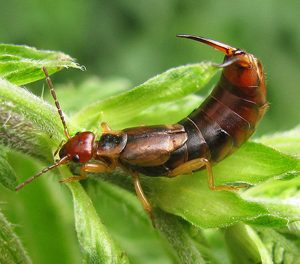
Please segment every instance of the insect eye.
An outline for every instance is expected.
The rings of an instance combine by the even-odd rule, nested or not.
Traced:
[[[78,154],[77,154],[73,156],[72,159],[74,162],[79,162],[80,158]]]

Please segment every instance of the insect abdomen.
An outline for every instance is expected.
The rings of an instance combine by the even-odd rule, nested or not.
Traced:
[[[247,88],[236,87],[227,80],[224,75],[212,92],[199,108],[194,111],[185,119],[180,122],[187,130],[191,123],[196,125],[200,132],[199,141],[204,139],[208,147],[208,153],[202,153],[202,156],[197,157],[210,156],[211,162],[217,162],[223,159],[237,148],[241,146],[254,132],[257,124],[260,120],[266,109],[267,103],[263,91],[258,84],[255,92],[249,96],[244,95],[239,92],[235,92]],[[194,159],[196,157],[189,157],[188,160]],[[257,100],[254,98],[260,98]]]

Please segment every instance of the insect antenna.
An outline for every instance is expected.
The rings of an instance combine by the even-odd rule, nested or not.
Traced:
[[[23,188],[23,187],[31,182],[43,174],[59,166],[68,162],[69,160],[69,156],[66,156],[64,157],[55,163],[45,168],[38,173],[31,177],[27,179],[23,182],[17,186],[15,188],[16,192],[17,191]]]
[[[47,71],[46,67],[43,67],[42,69],[45,75],[48,86],[50,90],[52,96],[55,102],[56,107],[58,111],[60,118],[64,128],[64,133],[68,140],[69,138],[70,140],[70,135],[66,124],[64,116],[62,111],[53,85],[48,73],[48,69]]]
[[[175,35],[178,37],[191,39],[196,41],[204,43],[224,53],[229,56],[233,55],[237,49],[225,44],[211,39],[193,35],[185,34],[178,34],[180,35]]]

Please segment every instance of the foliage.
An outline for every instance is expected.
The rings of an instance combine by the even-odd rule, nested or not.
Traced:
[[[31,176],[37,168],[29,157],[33,157],[44,165],[53,162],[52,154],[64,137],[60,120],[54,107],[18,85],[32,82],[43,78],[41,65],[46,66],[51,74],[65,67],[79,67],[70,57],[54,52],[43,52],[27,47],[8,45],[2,45],[0,92],[0,144],[2,150],[0,158],[0,183],[4,186],[0,199],[15,209],[6,218],[24,222],[18,230],[9,229],[10,236],[3,236],[0,251],[5,251],[12,236],[18,241],[17,234],[22,238],[34,263],[54,263],[56,255],[43,258],[42,254],[59,243],[61,249],[56,251],[71,263],[79,263],[78,250],[80,246],[82,262],[89,263],[202,263],[208,262],[225,263],[231,261],[236,263],[275,262],[296,263],[300,257],[297,248],[300,242],[298,221],[300,217],[299,203],[300,169],[298,141],[299,129],[280,134],[264,136],[257,142],[246,142],[240,150],[214,167],[214,172],[217,176],[217,183],[247,183],[253,187],[237,192],[220,191],[214,193],[207,188],[205,171],[172,179],[143,177],[142,184],[153,205],[157,207],[155,214],[157,231],[153,227],[134,196],[130,178],[122,172],[93,176],[83,184],[84,190],[79,183],[67,184],[67,188],[72,192],[74,207],[74,221],[71,217],[69,193],[57,183],[40,179],[26,187],[17,195],[11,191],[16,184],[16,177],[13,169],[18,162],[29,169],[17,169],[16,174],[19,178],[21,173]],[[123,90],[124,82],[99,82],[99,86],[92,84],[89,93],[96,95],[92,104],[82,99],[79,106],[66,95],[69,91],[61,89],[59,96],[63,106],[72,111],[77,111],[67,121],[72,134],[83,129],[90,129],[99,132],[99,121],[107,121],[115,129],[142,124],[171,123],[180,120],[201,102],[202,96],[191,95],[201,90],[219,70],[210,63],[199,63],[173,68],[130,90]],[[10,244],[11,254],[20,262],[28,264],[29,260],[22,245],[18,243]],[[43,239],[54,234],[53,243],[44,247],[36,239]],[[86,98],[85,84],[73,92],[80,98]],[[60,175],[67,177],[71,172],[66,168],[60,168]],[[44,203],[39,214],[35,214],[35,206],[39,206]],[[73,220],[76,228],[78,244],[73,233]],[[17,203],[22,203],[28,210],[19,209]],[[216,237],[222,237],[223,243],[216,242]],[[53,218],[46,216],[47,207]],[[39,224],[29,224],[30,220]],[[11,256],[7,255],[7,264]],[[5,225],[10,226],[5,219]]]

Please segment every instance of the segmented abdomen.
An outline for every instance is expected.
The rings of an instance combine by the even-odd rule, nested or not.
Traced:
[[[257,124],[263,115],[266,109],[267,104],[263,88],[262,90],[259,83],[256,87],[250,87],[255,92],[250,96],[242,93],[243,89],[247,89],[247,87],[237,87],[233,85],[222,75],[218,84],[201,106],[193,112],[186,118],[180,122],[185,128],[188,133],[193,127],[193,137],[197,136],[198,140],[194,139],[193,142],[189,140],[186,142],[188,155],[187,160],[203,157],[207,158],[213,162],[218,162],[230,154],[250,137],[253,133]],[[188,151],[192,149],[197,151]],[[207,148],[205,151],[205,144]]]

